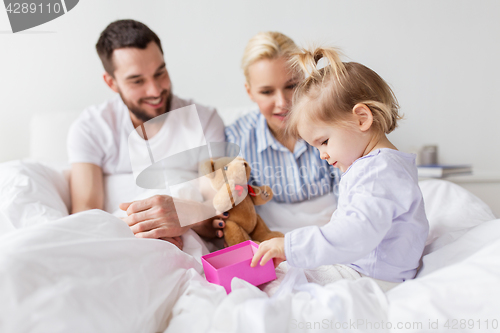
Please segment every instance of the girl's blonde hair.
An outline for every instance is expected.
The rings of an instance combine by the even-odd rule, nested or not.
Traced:
[[[283,56],[289,59],[295,52],[296,54],[299,50],[293,40],[281,33],[268,31],[269,32],[260,32],[250,39],[245,49],[241,64],[247,83],[249,83],[249,75],[248,70],[251,65],[260,60],[265,59],[275,59]]]
[[[288,117],[287,132],[295,137],[299,136],[297,128],[304,115],[310,120],[328,123],[337,122],[345,120],[352,114],[353,107],[359,103],[365,104],[371,111],[373,116],[373,125],[382,133],[389,133],[396,128],[398,120],[403,119],[399,112],[399,106],[396,98],[391,88],[378,74],[364,65],[354,62],[341,62],[338,50],[331,47],[324,47],[311,50],[303,49],[294,55],[291,61],[294,68],[304,74],[305,78],[297,87],[294,94],[291,112]],[[320,58],[322,63],[326,63],[323,68],[318,68]]]

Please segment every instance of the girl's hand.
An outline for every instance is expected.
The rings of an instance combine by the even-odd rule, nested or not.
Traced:
[[[274,266],[277,267],[282,261],[286,260],[285,252],[284,247],[284,237],[278,237],[262,242],[259,246],[258,250],[254,255],[251,263],[251,267],[255,267],[261,258],[260,265],[262,266],[266,264],[270,259],[274,258]]]

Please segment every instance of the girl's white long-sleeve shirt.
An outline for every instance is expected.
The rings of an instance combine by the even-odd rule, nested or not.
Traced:
[[[328,264],[345,264],[365,275],[385,281],[398,282],[414,278],[428,236],[429,226],[425,213],[423,199],[418,183],[418,178],[414,155],[387,148],[376,150],[354,162],[343,174],[340,181],[338,206],[329,223],[322,227],[312,226],[297,229],[285,234],[285,252],[288,263],[294,267],[313,268]]]

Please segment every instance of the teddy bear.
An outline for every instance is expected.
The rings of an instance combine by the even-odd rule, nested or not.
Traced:
[[[212,187],[216,192],[213,201],[214,208],[220,212],[229,212],[229,217],[225,220],[224,235],[224,239],[228,246],[234,245],[250,239],[258,243],[276,237],[284,237],[283,233],[270,230],[260,216],[256,213],[255,206],[264,204],[272,199],[272,189],[268,186],[254,186],[248,185],[248,181],[251,169],[248,163],[241,157],[222,157],[214,160],[212,159],[200,163],[200,173],[209,178]]]

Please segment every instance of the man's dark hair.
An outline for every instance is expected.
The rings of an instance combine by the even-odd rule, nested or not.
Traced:
[[[163,52],[160,40],[156,34],[143,23],[130,19],[128,20],[120,20],[113,22],[107,26],[101,34],[96,46],[97,52],[107,73],[113,76],[115,69],[112,60],[113,51],[120,48],[134,48],[145,49],[150,42],[154,41],[158,46],[163,55]]]

